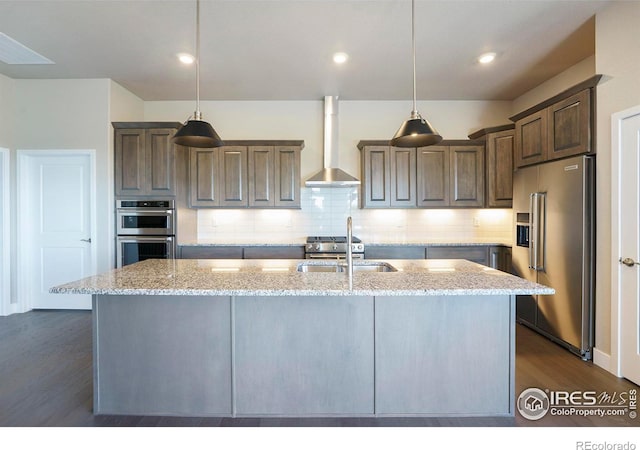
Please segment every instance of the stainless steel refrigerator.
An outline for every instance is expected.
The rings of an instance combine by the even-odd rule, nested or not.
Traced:
[[[528,280],[552,287],[556,290],[556,294],[547,296],[518,296],[516,302],[516,314],[518,322],[525,324],[586,360],[592,359],[594,319],[595,254],[595,158],[591,156],[579,156],[519,169],[514,173],[514,195],[513,204],[515,239],[512,251],[514,273]]]

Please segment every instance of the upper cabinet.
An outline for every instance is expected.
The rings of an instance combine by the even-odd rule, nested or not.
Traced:
[[[249,206],[259,208],[300,208],[300,146],[293,146],[281,145],[279,146],[253,146],[248,149],[248,184]]]
[[[300,208],[300,152],[303,147],[302,141],[226,141],[226,145],[220,148],[204,149],[190,149],[189,174],[190,206],[197,208],[225,207],[230,208]]]
[[[469,135],[469,139],[480,139],[485,141],[485,190],[486,196],[485,207],[512,208],[513,186],[513,177],[514,165],[513,161],[514,149],[515,132],[513,124],[483,129]]]
[[[360,204],[362,208],[383,208],[387,207],[404,208],[481,207],[484,203],[484,146],[482,142],[474,141],[442,141],[440,145],[417,148],[400,148],[392,147],[385,141],[362,141],[357,145],[361,152],[362,187]]]
[[[115,130],[115,196],[176,196],[176,170],[175,147],[171,139],[181,124],[164,122],[144,123],[114,122],[113,126]]]
[[[386,207],[409,208],[416,208],[416,148],[398,148],[385,145],[370,145],[361,148],[362,185],[361,208],[377,208]]]
[[[516,168],[580,154],[594,153],[595,88],[602,75],[597,75],[511,118],[515,123],[515,138],[514,147]]]

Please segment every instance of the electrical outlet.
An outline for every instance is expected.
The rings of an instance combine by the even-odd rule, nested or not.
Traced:
[[[475,227],[479,227],[480,225],[480,221],[478,217],[473,217],[473,226]]]

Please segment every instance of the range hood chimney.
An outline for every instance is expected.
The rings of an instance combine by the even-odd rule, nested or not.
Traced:
[[[360,181],[342,170],[338,168],[338,147],[339,143],[338,136],[338,96],[324,96],[324,165],[322,170],[311,177],[305,182],[305,186],[310,187],[351,187],[360,185]]]

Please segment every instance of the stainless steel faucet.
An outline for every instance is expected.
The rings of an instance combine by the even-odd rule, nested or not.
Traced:
[[[353,289],[353,264],[352,241],[353,241],[352,236],[352,218],[349,216],[347,219],[347,248],[346,259],[349,287],[350,290]]]

